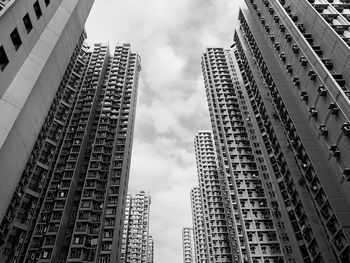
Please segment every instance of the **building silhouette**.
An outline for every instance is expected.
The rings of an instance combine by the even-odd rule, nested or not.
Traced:
[[[118,44],[112,55],[107,44],[96,44],[92,46],[82,44],[81,48],[76,50],[72,57],[59,86],[37,140],[22,175],[10,205],[14,210],[10,221],[6,215],[1,224],[4,243],[1,247],[2,262],[119,262],[122,237],[123,216],[128,183],[139,71],[141,70],[139,55],[132,52],[129,44]]]

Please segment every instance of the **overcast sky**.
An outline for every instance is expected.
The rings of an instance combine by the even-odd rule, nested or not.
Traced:
[[[183,263],[181,233],[183,226],[191,226],[190,189],[197,184],[197,177],[193,141],[195,133],[199,130],[210,129],[209,117],[201,71],[200,59],[202,51],[208,46],[230,47],[238,13],[238,7],[244,0],[96,0],[86,25],[89,43],[101,42],[110,44],[128,42],[134,51],[140,54],[142,61],[142,69],[140,79],[129,188],[132,193],[142,190],[149,191],[152,197],[150,231],[155,241],[155,263]]]

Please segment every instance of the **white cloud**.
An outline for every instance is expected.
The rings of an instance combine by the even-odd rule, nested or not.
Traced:
[[[152,197],[151,212],[151,232],[155,240],[155,262],[182,263],[181,231],[183,226],[191,225],[190,190],[197,180],[193,138],[197,130],[210,128],[208,109],[201,74],[200,56],[206,46],[215,45],[228,47],[232,42],[234,17],[238,14],[238,6],[243,0],[127,0],[96,0],[86,27],[90,42],[130,42],[133,50],[139,53],[142,59],[142,70],[140,79],[133,152],[129,185],[132,192],[142,190],[149,191]]]
[[[168,82],[174,82],[178,80],[181,76],[181,72],[185,64],[184,60],[177,56],[171,46],[167,45],[157,47],[150,50],[151,56],[147,56],[148,61],[145,63],[147,67],[147,78],[149,82],[153,84],[151,87],[153,89],[162,88],[162,90],[156,90],[161,93],[165,88],[166,90]]]

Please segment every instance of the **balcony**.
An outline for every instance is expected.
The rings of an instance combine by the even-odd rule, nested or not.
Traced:
[[[285,36],[286,41],[289,43],[292,41],[292,37],[288,32]]]
[[[307,59],[305,57],[301,57],[299,60],[300,64],[304,67],[308,66],[307,65]]]
[[[299,49],[298,45],[294,44],[293,43],[292,50],[294,54],[298,54],[299,53]]]
[[[321,124],[319,127],[320,134],[325,137],[328,135],[328,131],[325,125],[326,124]]]
[[[344,135],[346,136],[350,136],[350,123],[345,123],[343,124],[341,129]]]
[[[298,77],[294,77],[292,81],[293,81],[294,85],[294,86],[299,87],[300,87],[300,81]]]
[[[318,113],[315,107],[310,107],[309,111],[311,116],[315,118],[316,118]]]
[[[301,96],[303,101],[307,101],[308,100],[308,96],[306,91],[304,89],[303,92],[302,90],[300,94]]]
[[[317,76],[314,70],[310,70],[308,73],[308,76],[311,78],[309,79],[315,81]]]
[[[337,115],[339,111],[339,107],[335,104],[337,103],[330,103],[329,107],[328,108],[330,111],[332,115]]]
[[[325,86],[321,85],[318,87],[318,91],[321,97],[322,96],[326,96],[327,92],[327,88],[326,90]]]
[[[342,251],[347,245],[348,242],[347,241],[342,231],[340,231],[336,236],[333,241],[334,244],[338,251]]]
[[[333,144],[330,148],[330,153],[331,151],[332,156],[337,158],[340,157],[340,152],[337,146],[338,145]]]

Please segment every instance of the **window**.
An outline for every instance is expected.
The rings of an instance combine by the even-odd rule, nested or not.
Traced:
[[[13,44],[16,50],[19,50],[17,49],[21,46],[22,42],[17,29],[16,27],[11,33],[10,36]]]
[[[33,5],[34,10],[37,18],[38,20],[42,15],[42,13],[39,2],[37,0]]]
[[[50,0],[46,0],[44,1],[46,6],[48,6],[50,4]]]
[[[33,26],[30,19],[28,12],[23,18],[23,22],[27,31],[27,33],[31,33],[30,32],[33,28]]]
[[[4,46],[0,46],[0,67],[1,71],[3,71],[9,62],[8,58],[3,47]]]

